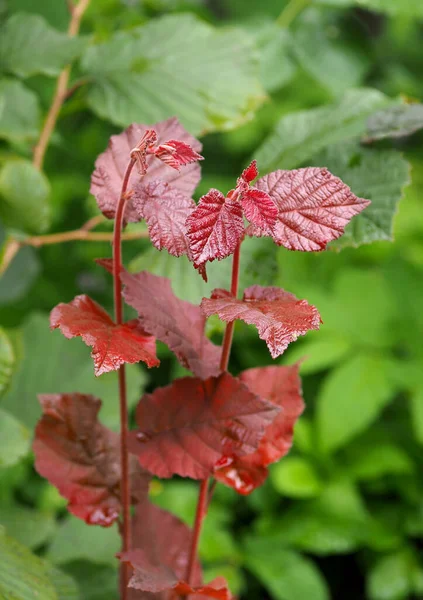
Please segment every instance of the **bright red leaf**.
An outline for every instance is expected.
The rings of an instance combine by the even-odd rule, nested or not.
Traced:
[[[65,337],[70,338],[80,336],[87,345],[93,348],[92,355],[95,366],[95,372],[97,376],[110,371],[118,369],[123,363],[136,363],[142,360],[149,367],[157,366],[159,361],[156,355],[156,343],[154,337],[146,333],[137,319],[117,326],[102,307],[86,295],[81,295],[76,297],[68,304],[61,303],[52,310],[50,317],[50,324],[52,329],[59,328]]]
[[[347,185],[324,168],[311,167],[291,171],[277,170],[259,179],[256,184],[257,189],[267,193],[276,203],[278,210],[278,215],[276,223],[271,234],[276,243],[292,250],[311,251],[323,250],[329,242],[341,236],[346,226],[353,216],[358,214],[369,205],[369,201],[355,196]],[[248,231],[252,235],[267,234],[253,227]]]
[[[244,234],[244,226],[242,208],[239,202],[223,195],[219,190],[211,189],[206,195],[202,196],[196,208],[187,219],[188,235],[192,258],[195,267],[199,268],[207,262],[217,259],[221,260],[233,253]]]
[[[272,358],[276,358],[283,353],[289,343],[296,340],[298,336],[306,334],[310,330],[319,328],[321,320],[317,309],[303,300],[299,300],[292,294],[276,287],[264,287],[255,285],[246,289],[242,300],[237,299],[224,290],[215,290],[211,298],[202,300],[201,307],[206,315],[218,314],[221,320],[228,322],[240,319],[257,327],[260,338],[266,341]]]
[[[148,129],[154,129],[157,134],[157,144],[162,144],[169,140],[175,139],[192,147],[194,151],[201,152],[202,145],[182,127],[175,117],[150,126],[138,124],[133,124],[122,133],[111,137],[107,149],[96,159],[95,170],[92,176],[90,192],[95,196],[100,209],[107,218],[113,219],[121,191],[123,177],[130,158],[131,151],[139,142]],[[141,179],[144,185],[156,180],[165,181],[174,188],[188,196],[192,195],[200,179],[200,168],[197,162],[187,165],[181,172],[177,171],[156,158],[154,154],[149,154],[146,158],[148,173]],[[129,199],[125,211],[125,222],[138,222],[140,218]],[[135,168],[130,179],[129,191],[139,181],[140,177]]]
[[[40,395],[39,399],[43,410],[43,415],[37,425],[33,447],[35,455],[35,466],[38,473],[50,481],[69,502],[68,509],[71,513],[90,524],[96,524],[106,527],[111,525],[118,519],[121,508],[120,497],[120,444],[118,435],[99,423],[97,416],[102,402],[94,396],[74,393],[74,394]],[[150,476],[141,470],[136,460],[131,459],[131,483],[133,502],[147,496]]]
[[[169,279],[153,275],[147,272],[142,272],[134,275],[122,270],[121,279],[125,287],[123,293],[126,302],[138,312],[142,327],[149,333],[167,345],[175,354],[182,365],[190,370],[199,377],[205,379],[220,372],[219,366],[221,349],[210,341],[204,334],[205,317],[199,306],[190,303],[179,299],[173,293]]]
[[[242,372],[239,377],[247,386],[254,393],[280,407],[281,411],[272,423],[267,427],[264,435],[256,451],[252,454],[228,460],[215,470],[215,478],[221,482],[232,487],[242,494],[250,493],[265,481],[268,474],[267,466],[275,462],[288,453],[292,443],[295,422],[304,410],[304,404],[301,389],[301,382],[298,371],[298,365],[291,366],[273,366],[254,368]]]
[[[245,181],[247,183],[251,183],[258,175],[257,163],[254,159],[247,168],[243,171],[241,175],[241,179]]]
[[[190,197],[163,181],[153,181],[145,185],[141,182],[135,187],[132,199],[132,205],[142,219],[146,220],[151,241],[158,250],[166,249],[169,253],[175,256],[180,256],[189,252],[189,245],[187,236],[186,220],[195,207],[195,203]]]
[[[182,166],[192,163],[196,161],[203,160],[203,157],[193,149],[190,145],[178,140],[169,140],[158,146],[154,151],[155,156],[171,167],[177,170]]]
[[[218,378],[210,378],[205,381],[195,378],[184,378],[175,380],[170,386],[156,389],[152,394],[146,394],[137,406],[136,418],[140,431],[130,433],[130,451],[137,455],[142,466],[158,477],[170,477],[175,474],[196,479],[203,479],[211,476],[215,464],[225,456],[239,456],[252,453],[258,446],[265,428],[274,420],[280,409],[271,403],[260,398],[249,390],[241,381],[227,373],[222,373]]]

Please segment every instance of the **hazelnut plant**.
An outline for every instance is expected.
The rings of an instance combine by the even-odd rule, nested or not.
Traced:
[[[50,323],[68,338],[79,336],[91,347],[96,376],[118,369],[121,429],[119,436],[101,424],[97,418],[102,401],[82,392],[39,396],[43,412],[35,433],[34,448],[37,471],[55,485],[68,502],[68,511],[92,526],[109,527],[117,521],[122,538],[120,600],[198,598],[228,600],[233,597],[223,577],[204,583],[197,554],[202,525],[218,482],[232,488],[239,494],[250,494],[267,479],[269,465],[281,459],[291,448],[294,425],[304,408],[297,365],[249,368],[235,378],[228,370],[235,321],[239,319],[256,327],[260,338],[265,341],[273,359],[279,357],[296,338],[321,325],[318,309],[281,288],[256,285],[238,290],[242,244],[245,237],[271,236],[276,244],[293,251],[320,251],[341,235],[350,219],[370,203],[355,196],[347,185],[324,168],[312,167],[293,170],[277,170],[259,178],[255,160],[244,170],[229,193],[212,189],[195,203],[191,197],[200,179],[201,144],[174,118],[153,125],[133,124],[121,134],[112,137],[106,151],[97,158],[90,188],[103,215],[114,220],[113,257],[97,260],[113,277],[115,318],[85,294],[52,309]],[[179,257],[186,254],[201,278],[207,280],[207,263],[232,256],[232,274],[227,289],[216,289],[197,306],[175,296],[169,279],[144,271],[134,274],[124,269],[121,251],[122,231],[127,223],[145,220],[150,240],[157,250]],[[150,368],[159,367],[155,340],[165,343],[192,376],[180,378],[143,396],[136,409],[137,430],[129,431],[125,364],[142,361]],[[169,478],[175,475],[199,480],[198,502],[192,531],[174,516],[150,503],[148,493],[151,477]],[[221,347],[205,336],[205,321],[214,314],[227,324]],[[124,322],[123,300],[139,314],[135,319]]]

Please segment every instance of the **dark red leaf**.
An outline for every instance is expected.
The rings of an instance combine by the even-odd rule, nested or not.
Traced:
[[[116,325],[104,309],[86,295],[81,295],[76,297],[68,304],[61,303],[52,310],[50,317],[50,324],[52,329],[59,328],[65,337],[70,338],[81,336],[84,342],[93,348],[92,355],[95,366],[95,372],[97,376],[110,371],[118,369],[123,363],[135,363],[143,360],[149,367],[157,366],[159,362],[156,355],[156,345],[154,337],[146,333],[138,320],[133,320],[121,325]]]
[[[160,145],[155,149],[154,153],[156,157],[163,161],[164,163],[177,170],[182,166],[204,159],[201,155],[196,152],[191,146],[178,140],[170,140]]]
[[[157,134],[159,145],[170,139],[176,139],[189,145],[197,152],[201,151],[202,144],[188,133],[175,117],[150,126],[138,124],[132,125],[122,133],[111,137],[107,149],[98,158],[95,164],[95,170],[92,176],[90,192],[95,196],[100,209],[107,218],[114,218],[116,206],[120,196],[123,177],[130,158],[131,151],[139,142],[148,129],[154,129]],[[153,153],[146,157],[148,172],[142,179],[144,185],[155,180],[165,181],[184,194],[191,196],[200,179],[200,168],[197,161],[185,167],[180,173],[156,158]],[[140,218],[129,199],[125,212],[125,222],[138,222]],[[135,168],[130,180],[129,191],[139,181],[140,177]]]
[[[92,395],[74,394],[41,395],[39,399],[43,410],[43,415],[37,425],[33,447],[35,455],[35,466],[38,473],[50,481],[69,502],[68,509],[71,513],[90,524],[96,524],[107,527],[117,520],[121,509],[120,496],[120,447],[119,436],[99,423],[97,416],[102,402]],[[141,470],[136,460],[131,459],[131,485],[134,502],[147,495],[150,476]]]
[[[223,456],[239,456],[251,453],[257,448],[266,426],[273,421],[279,411],[278,407],[252,393],[241,381],[227,373],[222,373],[218,378],[210,378],[205,381],[195,378],[184,378],[175,380],[170,386],[156,389],[152,394],[146,394],[141,400],[136,411],[136,420],[140,428],[140,432],[131,432],[129,445],[130,451],[137,455],[142,466],[152,473],[160,477],[170,477],[175,474],[196,479],[203,479],[210,476],[217,461],[221,460]]]
[[[243,171],[241,175],[241,179],[242,179],[248,183],[252,182],[258,175],[257,163],[254,159],[249,166]]]
[[[206,195],[202,196],[197,207],[187,219],[188,235],[192,258],[195,267],[199,268],[208,261],[221,260],[234,252],[244,233],[244,226],[242,208],[239,202],[230,198],[226,198],[221,192],[212,188]]]
[[[276,287],[264,287],[255,285],[245,289],[242,301],[227,294],[222,294],[220,290],[216,290],[210,299],[203,298],[201,307],[206,315],[218,314],[221,320],[228,322],[240,319],[257,327],[260,338],[266,341],[272,358],[276,358],[283,353],[289,343],[296,340],[299,335],[304,335],[310,330],[319,328],[321,320],[317,309],[303,300],[299,300],[292,294]]]
[[[255,183],[257,188],[269,194],[278,207],[278,217],[272,233],[273,238],[277,244],[292,250],[311,251],[323,250],[329,242],[341,236],[345,227],[354,215],[358,214],[368,205],[370,201],[355,196],[347,185],[333,175],[325,168],[310,168],[288,171],[278,170],[263,177]],[[267,233],[253,227],[249,229],[249,234],[258,235]]]
[[[278,210],[275,203],[267,193],[254,188],[250,188],[243,192],[240,201],[246,218],[251,223],[261,228],[265,233],[271,233],[276,221],[278,214]]]
[[[197,376],[204,379],[219,374],[220,348],[215,345],[204,335],[205,317],[200,307],[179,299],[173,293],[169,279],[153,275],[147,272],[143,272],[133,275],[123,271],[120,277],[125,287],[123,294],[126,302],[138,311],[142,327],[149,333],[167,345],[176,355],[181,364],[192,371]]]
[[[298,365],[291,366],[274,366],[254,368],[242,372],[239,377],[249,388],[252,392],[280,407],[281,411],[275,419],[267,428],[257,450],[249,455],[235,458],[224,463],[215,472],[215,478],[221,482],[234,488],[240,493],[245,494],[250,493],[265,481],[268,473],[266,466],[275,462],[288,453],[292,443],[295,422],[304,410],[304,404],[301,389],[301,382],[298,371]]]
[[[135,187],[132,199],[132,205],[141,218],[145,219],[148,225],[150,238],[155,247],[159,250],[165,249],[174,256],[180,256],[189,252],[189,244],[186,235],[186,220],[195,207],[195,203],[190,197],[174,188],[164,181],[153,181],[145,185],[141,182]]]

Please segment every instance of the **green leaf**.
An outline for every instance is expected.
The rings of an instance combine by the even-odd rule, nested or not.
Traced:
[[[57,596],[57,600],[86,600],[86,596],[81,595],[77,584],[71,576],[56,568],[51,566],[48,573],[56,591]]]
[[[0,408],[0,468],[11,466],[18,462],[21,458],[27,455],[30,450],[30,443],[31,435],[28,429],[10,413]]]
[[[323,577],[313,562],[290,550],[285,549],[269,540],[251,537],[246,539],[245,548],[245,567],[254,574],[275,600],[302,600],[309,598],[316,600],[329,600],[330,596],[328,587]]]
[[[93,562],[79,560],[71,562],[65,565],[66,572],[70,573],[79,586],[81,600],[116,600],[118,585],[118,571],[108,566],[98,565]]]
[[[296,67],[290,56],[290,45],[291,41],[289,33],[280,27],[274,22],[269,22],[261,25],[254,22],[250,28],[251,34],[255,36],[257,46],[259,50],[259,63],[261,80],[265,89],[269,92],[274,92],[290,82],[294,75]]]
[[[401,475],[414,473],[414,464],[403,449],[390,443],[376,443],[375,445],[359,443],[355,450],[354,454],[348,466],[348,471],[353,478],[366,481],[379,478],[386,475],[395,474]]]
[[[0,217],[6,226],[22,230],[26,232],[36,234],[44,232],[50,226],[50,206],[48,198],[50,193],[49,183],[45,175],[33,166],[31,162],[22,160],[12,160],[5,163],[0,173]]]
[[[40,111],[37,96],[19,81],[4,78],[0,80],[0,98],[2,101],[3,108],[0,114],[0,138],[16,141],[34,140],[38,135],[40,116]]]
[[[126,126],[135,121],[151,123],[176,115],[193,135],[208,131],[227,130],[236,127],[252,118],[254,111],[262,104],[265,96],[257,78],[254,50],[244,33],[236,29],[218,30],[189,14],[161,17],[128,32],[116,34],[109,42],[89,48],[82,60],[82,69],[94,80],[88,92],[88,103],[95,113],[117,125]]]
[[[27,13],[18,13],[13,15],[5,22],[0,31],[0,64],[3,71],[15,74],[20,77],[27,77],[39,74],[54,76],[58,75],[65,65],[74,60],[83,48],[84,42],[76,37],[71,38],[65,34],[54,29],[40,16]]]
[[[410,398],[410,409],[412,420],[412,424],[414,432],[415,437],[420,444],[423,444],[423,384],[414,389],[411,393]]]
[[[334,174],[342,179],[352,190],[358,196],[371,200],[371,204],[359,215],[353,218],[347,226],[343,235],[337,240],[330,244],[331,248],[340,249],[349,246],[355,247],[364,244],[382,240],[392,241],[394,220],[398,208],[398,204],[403,196],[404,189],[410,182],[410,165],[399,153],[393,150],[377,150],[365,149],[354,143],[338,144],[329,148],[324,152],[313,158],[312,165],[325,166]]]
[[[21,506],[16,505],[14,506],[0,506],[0,524],[4,526],[8,535],[20,543],[32,549],[34,549],[47,542],[53,536],[55,529],[55,518],[51,515]]]
[[[5,331],[0,327],[0,397],[5,391],[12,375],[13,369],[15,362],[15,357],[12,345]]]
[[[309,73],[314,79],[328,89],[334,97],[344,93],[346,89],[358,86],[362,83],[365,75],[371,64],[366,52],[359,47],[355,47],[342,37],[342,32],[320,10],[311,9],[303,14],[300,22],[293,35],[293,51],[303,69]]]
[[[371,142],[386,138],[395,138],[409,135],[423,128],[423,104],[403,104],[391,107],[376,113],[369,118],[367,122],[367,133],[362,141]]]
[[[367,583],[367,589],[370,600],[405,600],[413,596],[413,592],[417,593],[421,592],[420,585],[422,574],[422,568],[419,566],[415,556],[411,551],[405,549],[379,559],[370,571]]]
[[[101,398],[103,406],[100,412],[100,419],[107,425],[116,430],[119,426],[119,413],[117,373],[111,373],[107,376],[95,377],[89,350],[80,340],[68,340],[57,331],[50,332],[48,316],[34,313],[23,325],[23,357],[14,376],[10,387],[1,404],[32,430],[41,414],[41,410],[37,398],[37,393],[52,393],[75,392],[90,393]],[[128,365],[127,372],[128,402],[130,407],[134,406],[140,398],[142,385],[145,381],[137,365]]]
[[[295,498],[307,498],[316,496],[322,491],[322,483],[312,464],[305,459],[300,457],[289,457],[274,465],[271,469],[271,480],[276,490],[283,495],[289,496]]]
[[[302,375],[307,375],[319,372],[327,369],[341,362],[351,351],[351,344],[349,340],[331,335],[326,338],[323,331],[316,336],[311,332],[307,337],[304,342],[298,343],[290,350],[285,359],[283,359],[284,364],[292,364],[298,361],[302,361],[300,365],[300,371]]]
[[[6,600],[33,600],[38,597],[41,600],[59,600],[54,587],[49,577],[47,564],[36,556],[32,554],[29,550],[11,538],[6,536],[4,531],[0,526],[0,597]]]
[[[117,527],[113,526],[107,528],[91,526],[73,516],[69,516],[60,526],[47,552],[46,558],[56,565],[60,565],[67,562],[84,559],[89,560],[98,564],[116,564],[115,554],[119,551],[121,542]]]
[[[255,154],[261,174],[277,169],[291,169],[300,166],[308,159],[331,144],[359,137],[365,132],[366,119],[377,110],[389,103],[388,98],[378,91],[373,89],[357,89],[348,91],[343,97],[332,104],[289,114],[282,117],[275,129],[259,148]]]
[[[388,376],[388,365],[382,358],[361,352],[331,372],[322,385],[318,396],[317,413],[317,429],[321,450],[328,453],[337,450],[372,424],[387,404],[391,401],[394,390]]]
[[[420,0],[401,0],[400,2],[397,0],[317,0],[321,4],[338,7],[345,7],[356,6],[377,12],[386,13],[393,16],[405,16],[417,18],[423,18],[423,5]]]
[[[40,261],[35,250],[29,247],[24,247],[19,250],[17,254],[9,265],[6,271],[1,277],[0,282],[0,305],[6,305],[22,298],[28,291],[34,283],[40,272],[41,266]]]

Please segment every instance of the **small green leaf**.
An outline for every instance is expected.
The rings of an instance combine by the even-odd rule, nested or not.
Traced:
[[[370,571],[367,586],[368,595],[371,600],[406,600],[413,596],[414,592],[422,592],[415,587],[420,587],[419,583],[422,575],[422,570],[418,565],[416,558],[413,553],[406,549],[379,559]]]
[[[371,142],[386,138],[395,138],[409,135],[423,128],[423,104],[404,104],[390,107],[384,110],[379,111],[370,117],[367,122],[367,133],[362,141]]]
[[[18,13],[13,15],[5,22],[0,31],[0,64],[3,71],[15,74],[20,77],[27,77],[39,74],[54,76],[58,75],[64,66],[72,61],[80,52],[84,44],[82,40],[75,37],[72,38],[54,29],[40,16],[27,13]]]
[[[49,226],[50,220],[50,206],[48,198],[50,193],[50,186],[46,177],[28,161],[20,160],[12,160],[5,163],[0,173],[0,194],[1,198],[0,209],[0,216],[6,226],[22,230],[26,232],[35,234],[44,232]]]
[[[410,408],[412,420],[412,424],[415,436],[417,440],[420,444],[423,444],[423,384],[414,389],[411,393],[410,398]]]
[[[21,458],[27,455],[30,450],[30,443],[31,435],[29,430],[11,414],[0,408],[0,468],[11,466],[18,462]]]
[[[289,496],[295,498],[306,498],[313,497],[319,494],[322,489],[322,483],[312,464],[305,459],[300,457],[287,457],[271,468],[271,480],[276,490],[283,495]]]
[[[0,327],[0,397],[5,391],[12,375],[13,369],[15,362],[15,357],[12,345],[5,331]]]
[[[35,250],[28,246],[20,249],[9,265],[6,271],[1,277],[0,282],[0,305],[6,305],[21,299],[30,289],[34,283],[40,272],[41,266],[40,261]]]
[[[321,386],[318,398],[317,411],[317,424],[318,436],[321,450],[328,453],[337,450],[372,424],[386,405],[391,401],[394,390],[387,373],[388,365],[381,358],[368,354],[363,353],[357,355],[331,372]]]
[[[165,16],[148,22],[145,26],[119,33],[106,43],[89,48],[82,60],[81,67],[93,80],[88,93],[88,103],[96,114],[122,127],[134,122],[152,123],[176,115],[188,130],[195,135],[206,131],[229,130],[251,119],[254,112],[264,101],[265,95],[259,83],[253,46],[244,33],[237,29],[219,30],[201,21],[191,14]]]
[[[392,444],[387,443],[383,444],[378,443],[374,445],[364,444],[359,444],[348,467],[348,471],[353,478],[365,481],[375,479],[391,474],[397,474],[401,475],[414,473],[414,466],[408,455],[403,449]]]
[[[274,132],[270,134],[255,154],[261,174],[277,169],[291,169],[300,166],[308,159],[331,144],[360,137],[365,131],[366,118],[377,110],[389,103],[389,99],[380,92],[374,89],[349,90],[341,99],[331,104],[286,115],[279,121]]]
[[[47,514],[21,506],[16,505],[14,506],[0,506],[0,524],[4,526],[8,535],[20,543],[32,549],[36,548],[48,541],[54,533],[55,529],[55,519],[51,514]]]
[[[3,138],[14,141],[34,140],[38,134],[40,117],[40,111],[37,96],[18,80],[8,79],[0,79],[0,98],[2,101],[3,108],[0,114],[0,138]]]

